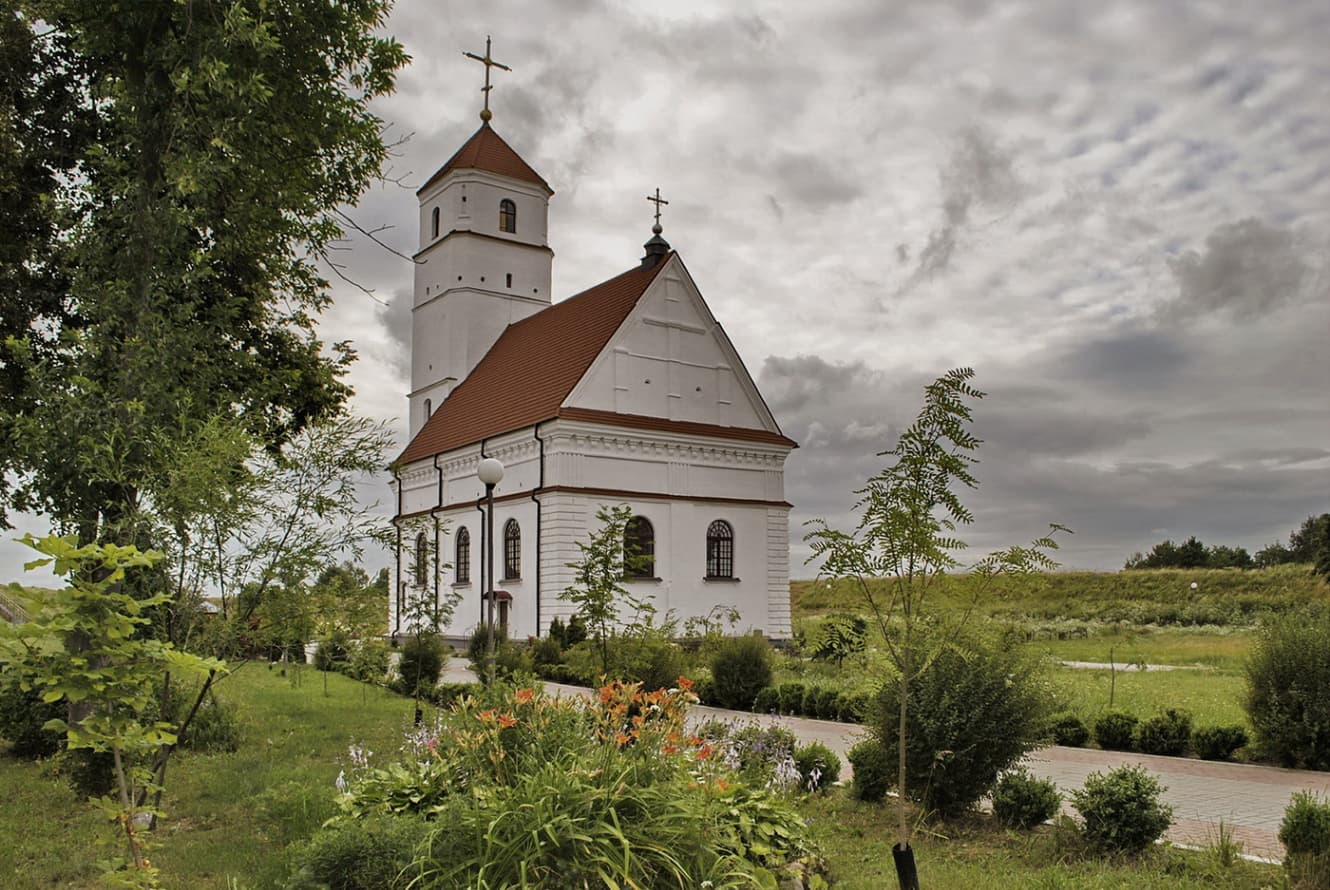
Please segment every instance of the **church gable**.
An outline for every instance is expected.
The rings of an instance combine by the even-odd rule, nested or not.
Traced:
[[[666,420],[765,431],[779,435],[779,429],[731,342],[715,319],[677,254],[669,256],[660,272],[564,402],[562,407],[661,418]]]

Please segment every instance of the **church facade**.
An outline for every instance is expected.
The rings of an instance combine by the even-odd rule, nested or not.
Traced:
[[[439,615],[441,604],[456,603],[439,628],[447,637],[462,638],[483,623],[487,599],[485,488],[476,474],[482,458],[496,458],[506,469],[494,492],[494,587],[498,619],[512,637],[543,636],[556,616],[567,620],[575,610],[561,595],[573,582],[579,547],[596,528],[599,508],[627,505],[634,515],[625,534],[646,559],[624,583],[635,596],[682,620],[720,607],[739,611],[738,632],[759,631],[776,640],[790,637],[788,513],[783,481],[784,461],[795,443],[782,434],[741,360],[681,259],[662,238],[658,219],[643,256],[632,268],[569,298],[553,303],[547,210],[553,190],[492,128],[486,115],[483,126],[419,190],[420,249],[415,257],[408,445],[392,466],[398,540],[396,590],[390,598],[389,627],[395,636]]]

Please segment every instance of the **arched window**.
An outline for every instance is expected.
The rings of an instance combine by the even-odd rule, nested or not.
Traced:
[[[733,532],[731,527],[725,520],[715,520],[708,526],[706,540],[706,578],[730,579],[734,577],[733,549]]]
[[[432,400],[427,398],[424,402],[424,418],[426,421],[432,416]]]
[[[464,527],[458,531],[455,541],[455,557],[454,561],[455,571],[455,578],[457,583],[470,583],[470,538],[468,529]]]
[[[414,576],[417,587],[424,587],[428,576],[428,549],[426,536],[423,532],[417,535],[415,546]]]
[[[521,542],[520,526],[515,519],[510,519],[505,522],[503,530],[504,560],[504,580],[520,579],[521,560],[520,556]]]
[[[655,578],[654,544],[654,529],[649,520],[642,516],[633,516],[624,527],[624,575],[629,578]]]
[[[440,229],[440,209],[436,207],[432,209],[431,218],[431,237],[435,239],[439,237]]]
[[[516,233],[516,207],[514,202],[509,199],[504,199],[500,202],[499,209],[499,228],[501,232],[512,233]]]

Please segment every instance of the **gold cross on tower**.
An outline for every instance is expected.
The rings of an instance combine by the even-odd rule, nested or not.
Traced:
[[[493,89],[490,80],[490,68],[495,67],[511,72],[511,68],[492,59],[491,54],[491,38],[487,34],[486,51],[484,57],[468,52],[463,52],[466,57],[480,62],[485,65],[485,84],[482,89],[484,96],[484,107],[480,114],[481,121],[488,123],[492,118],[492,113],[489,108],[489,92]]]
[[[655,221],[652,231],[656,234],[661,234],[663,229],[660,223],[661,213],[661,205],[669,205],[669,202],[661,197],[659,188],[657,186],[654,196],[647,196],[646,200],[652,202],[656,205],[655,210]]]

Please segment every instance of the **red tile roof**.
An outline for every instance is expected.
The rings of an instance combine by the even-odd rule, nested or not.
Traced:
[[[465,143],[437,172],[431,176],[419,190],[418,194],[428,188],[454,169],[477,169],[539,185],[552,195],[553,191],[543,178],[530,167],[486,122]]]
[[[409,463],[557,417],[617,426],[797,446],[795,442],[777,431],[732,427],[597,410],[560,407],[597,358],[659,272],[674,257],[672,252],[650,268],[635,268],[509,326],[469,375],[451,392],[401,454],[399,462]]]
[[[661,268],[666,265],[668,257],[651,268],[635,268],[509,326],[469,375],[453,390],[409,444],[399,459],[404,463],[417,460],[557,416],[560,406],[622,323]]]

